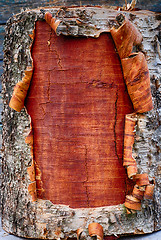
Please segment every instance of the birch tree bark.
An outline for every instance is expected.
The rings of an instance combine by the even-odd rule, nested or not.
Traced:
[[[135,143],[133,149],[133,153],[137,161],[139,173],[148,173],[150,179],[155,178],[156,183],[154,196],[154,200],[144,200],[142,204],[142,210],[132,215],[127,215],[123,204],[108,206],[104,206],[84,208],[72,208],[67,205],[53,204],[50,200],[40,199],[33,203],[27,187],[32,183],[27,173],[27,169],[32,163],[32,157],[30,153],[30,147],[25,142],[25,136],[30,129],[30,118],[25,108],[19,113],[9,108],[9,102],[12,95],[14,86],[21,81],[24,72],[28,66],[32,66],[32,59],[30,48],[33,40],[28,35],[32,35],[37,21],[44,21],[44,11],[50,11],[54,17],[56,14],[62,22],[57,29],[58,34],[68,35],[78,37],[80,36],[93,37],[99,36],[100,32],[108,32],[114,23],[118,11],[106,8],[88,7],[82,7],[78,8],[57,8],[30,10],[14,16],[7,21],[6,34],[4,45],[4,62],[3,87],[3,101],[4,105],[3,116],[3,145],[2,149],[3,153],[2,168],[3,174],[1,199],[3,228],[7,231],[22,237],[48,239],[65,239],[75,237],[77,229],[83,228],[86,239],[90,239],[88,232],[88,225],[92,222],[97,222],[101,224],[104,230],[104,236],[131,234],[140,234],[149,233],[161,229],[160,202],[161,167],[160,156],[160,123],[161,119],[160,90],[160,66],[161,62],[160,43],[160,15],[152,12],[144,11],[123,12],[127,17],[139,30],[143,37],[143,42],[140,50],[145,53],[150,73],[154,109],[149,112],[137,115],[138,122],[136,132]]]

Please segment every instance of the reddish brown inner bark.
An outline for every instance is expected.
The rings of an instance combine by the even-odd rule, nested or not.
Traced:
[[[34,62],[34,73],[26,103],[27,109],[31,117],[34,133],[34,157],[41,171],[44,191],[45,190],[44,194],[38,197],[50,200],[55,204],[64,204],[69,205],[74,208],[81,207],[95,207],[120,204],[124,202],[125,198],[126,184],[126,173],[122,164],[123,150],[124,118],[125,114],[133,112],[132,105],[127,92],[123,78],[119,57],[115,51],[114,44],[112,39],[110,33],[103,33],[98,39],[82,37],[78,38],[62,36],[56,36],[47,23],[38,21],[36,24],[36,35],[32,50],[32,54]]]

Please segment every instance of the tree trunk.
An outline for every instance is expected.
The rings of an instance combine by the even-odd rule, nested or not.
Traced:
[[[4,103],[3,120],[3,167],[2,216],[3,228],[7,231],[22,237],[48,239],[64,239],[75,237],[78,229],[82,228],[86,239],[90,239],[88,232],[88,225],[93,222],[97,222],[102,225],[105,236],[129,234],[142,234],[151,232],[161,229],[160,212],[160,163],[159,159],[160,149],[160,85],[159,81],[160,65],[160,15],[148,11],[124,12],[126,16],[139,30],[143,37],[143,42],[139,50],[145,53],[150,75],[154,109],[148,112],[136,114],[137,124],[133,154],[137,162],[138,174],[147,173],[151,181],[155,176],[155,187],[154,200],[142,200],[142,209],[129,216],[123,203],[127,193],[131,194],[134,183],[126,177],[125,171],[122,165],[123,153],[124,121],[125,115],[134,112],[123,78],[120,60],[110,33],[111,27],[116,24],[115,18],[119,12],[115,10],[97,7],[76,7],[74,8],[55,8],[27,11],[12,17],[7,24],[4,51],[3,98]],[[25,81],[25,88],[34,68],[30,86],[25,102],[25,107],[19,113],[13,110],[8,106],[15,86],[21,88]],[[58,37],[44,19],[44,15],[48,10],[61,21],[56,30]],[[22,94],[28,91],[24,88]],[[25,138],[30,131],[29,137]]]

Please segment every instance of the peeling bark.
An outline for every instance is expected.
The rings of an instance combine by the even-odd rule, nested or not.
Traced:
[[[144,200],[142,203],[142,210],[131,216],[128,216],[123,205],[112,206],[93,208],[72,209],[64,205],[55,205],[47,200],[39,200],[33,203],[28,192],[28,186],[31,182],[27,174],[27,169],[32,163],[32,158],[30,154],[30,148],[25,142],[24,132],[30,129],[30,120],[24,108],[19,114],[8,107],[9,102],[13,89],[17,82],[21,81],[22,75],[27,66],[31,66],[32,62],[29,49],[32,41],[29,35],[33,32],[35,21],[44,19],[43,11],[37,10],[23,12],[14,16],[8,21],[6,31],[6,36],[4,44],[4,62],[3,89],[4,110],[3,113],[3,163],[2,202],[2,214],[3,228],[7,231],[22,237],[50,239],[64,239],[68,237],[76,237],[76,231],[81,227],[86,235],[86,239],[90,239],[88,232],[88,225],[92,222],[97,222],[101,224],[104,230],[104,235],[116,235],[146,233],[161,229],[160,191],[160,170],[161,166],[160,157],[160,125],[161,119],[160,112],[160,85],[159,80],[160,66],[159,53],[155,51],[156,42],[156,38],[160,33],[160,23],[155,14],[150,12],[125,12],[125,15],[132,20],[142,34],[143,38],[142,51],[146,52],[149,71],[150,71],[151,85],[154,105],[154,109],[150,112],[138,115],[138,122],[133,153],[136,159],[138,168],[140,174],[147,172],[151,181],[155,175],[156,182],[154,200]],[[109,31],[117,12],[103,8],[94,8],[82,8],[60,9],[58,14],[59,18],[63,20],[57,28],[57,32],[67,35],[80,36],[97,36],[99,32]],[[47,9],[55,15],[59,9]],[[77,18],[81,19],[82,25],[76,24],[75,19]]]
[[[119,161],[120,161],[119,154],[118,156],[117,149],[117,142],[116,131],[117,117],[117,109],[118,95],[118,88],[116,93],[115,108],[115,115],[114,130],[114,137],[115,141],[114,139],[115,145],[115,153]]]

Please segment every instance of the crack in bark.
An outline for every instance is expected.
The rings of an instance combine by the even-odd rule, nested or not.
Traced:
[[[84,184],[88,182],[88,174],[87,161],[87,148],[85,145],[85,165],[86,179],[83,183],[84,186],[86,190],[87,200],[87,204],[89,208],[89,198],[88,187]]]
[[[54,52],[58,60],[57,63],[60,68],[63,69],[62,65],[61,64],[61,59],[58,53],[56,48],[54,47],[54,48]],[[52,35],[52,29],[51,29],[49,38],[47,42],[49,51],[50,52],[51,50],[50,45],[51,47],[51,42],[50,42]],[[53,46],[56,46],[54,44],[53,44]]]
[[[117,109],[118,95],[118,88],[116,92],[115,108],[115,115],[114,130],[114,137],[115,149],[115,153],[119,161],[120,161],[120,160],[117,150],[117,141],[116,136],[117,138],[116,134],[116,130],[117,118]]]
[[[50,103],[50,87],[51,83],[50,78],[50,71],[48,71],[48,83],[47,94],[48,100]]]
[[[61,59],[56,49],[54,49],[54,51],[56,55],[58,60],[57,63],[58,65],[61,69],[62,71],[63,68],[61,64]]]
[[[47,103],[39,103],[40,108],[41,107],[43,115],[43,120],[46,114],[46,112],[43,106],[43,105],[47,105],[46,104],[50,103],[50,101],[45,102]]]
[[[20,192],[18,188],[17,195],[16,194],[15,198],[16,196],[15,201],[13,204],[13,206],[15,210],[15,211],[13,215],[13,232],[16,233],[17,233],[17,219],[16,212],[17,214],[16,210],[18,209],[19,199]]]
[[[61,59],[59,54],[56,48],[55,47],[54,43],[53,46],[54,44],[54,49],[53,50],[57,58],[57,63],[61,70],[63,70],[63,68],[61,64]]]

